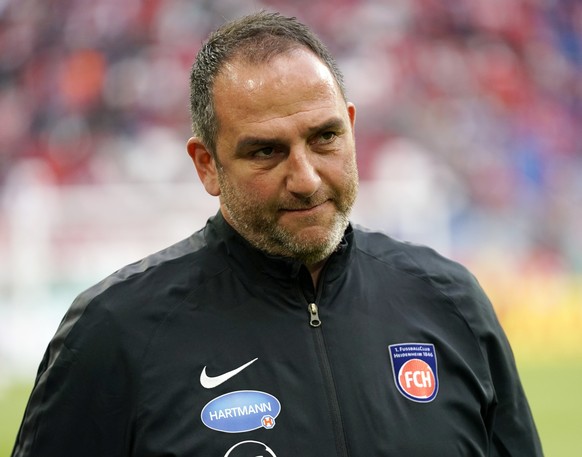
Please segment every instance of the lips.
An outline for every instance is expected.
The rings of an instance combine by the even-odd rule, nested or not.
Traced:
[[[310,202],[304,205],[298,206],[294,205],[290,205],[280,208],[281,211],[288,211],[293,212],[308,211],[316,208],[324,204],[330,200],[331,199],[324,199],[316,203]]]
[[[308,211],[313,209],[319,206],[320,205],[315,205],[315,206],[296,208],[286,208],[282,210],[284,211],[295,212]]]

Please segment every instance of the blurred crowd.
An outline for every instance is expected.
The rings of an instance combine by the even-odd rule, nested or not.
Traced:
[[[357,132],[358,158],[363,182],[395,179],[395,169],[411,177],[429,166],[436,190],[446,195],[449,227],[458,248],[491,238],[521,257],[525,266],[582,271],[582,3],[578,0],[343,0],[335,1],[225,0],[0,0],[0,199],[31,179],[58,186],[89,184],[97,186],[120,182],[170,182],[196,178],[177,158],[190,134],[188,106],[188,72],[198,48],[209,32],[226,20],[262,8],[296,16],[314,28],[332,50],[345,74],[349,96],[358,106]],[[408,205],[404,193],[400,205]]]

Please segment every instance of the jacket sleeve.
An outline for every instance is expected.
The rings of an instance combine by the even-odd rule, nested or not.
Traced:
[[[471,304],[462,307],[462,311],[478,339],[494,387],[496,404],[491,433],[491,457],[542,457],[543,453],[540,441],[528,402],[525,395],[517,369],[511,347],[489,300],[475,279],[470,275],[467,287]]]
[[[12,457],[111,456],[129,456],[128,448],[131,416],[130,376],[121,350],[114,326],[106,313],[84,303],[78,299],[64,319],[49,346],[40,365],[35,382],[16,441]]]

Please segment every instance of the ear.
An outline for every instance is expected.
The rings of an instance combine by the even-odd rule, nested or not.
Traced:
[[[347,105],[347,109],[351,127],[352,131],[352,135],[356,136],[355,135],[355,128],[356,112],[356,108],[354,104],[348,101]]]
[[[187,151],[193,162],[200,180],[209,194],[213,196],[217,196],[220,195],[220,187],[218,181],[216,163],[211,153],[201,141],[196,137],[191,137],[187,143]]]

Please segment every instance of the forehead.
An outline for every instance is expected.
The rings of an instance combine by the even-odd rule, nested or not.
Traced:
[[[219,123],[219,136],[228,133],[236,133],[237,129],[256,127],[266,123],[299,118],[305,120],[310,116],[321,116],[323,112],[333,110],[336,117],[345,103],[338,86],[327,66],[310,51],[301,48],[276,56],[265,63],[253,64],[238,60],[226,63],[215,81],[214,88],[214,99],[216,112]]]

